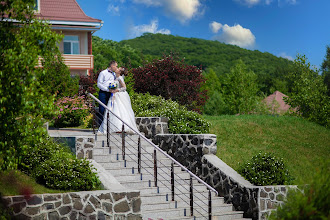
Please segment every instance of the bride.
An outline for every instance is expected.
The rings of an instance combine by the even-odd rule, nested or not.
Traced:
[[[117,84],[117,88],[113,91],[107,106],[114,114],[114,116],[110,111],[109,116],[109,121],[107,115],[108,111],[107,108],[104,114],[104,119],[99,129],[100,132],[105,133],[107,132],[107,126],[106,122],[108,121],[110,122],[110,133],[115,132],[122,132],[122,128],[123,122],[115,116],[116,115],[126,123],[123,130],[127,133],[134,133],[132,129],[129,128],[126,124],[130,126],[135,129],[137,128],[135,120],[135,116],[132,109],[130,97],[126,91],[126,86],[124,80],[123,75],[126,75],[126,70],[123,68],[118,68],[115,70],[116,76],[115,83]]]

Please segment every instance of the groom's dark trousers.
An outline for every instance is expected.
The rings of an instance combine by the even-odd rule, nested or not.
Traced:
[[[105,92],[107,91],[100,90],[99,93],[99,100],[104,104],[107,106],[108,102],[110,98],[111,94],[110,92]],[[105,109],[102,105],[99,105],[99,113],[98,120],[99,126],[101,125],[103,120]]]

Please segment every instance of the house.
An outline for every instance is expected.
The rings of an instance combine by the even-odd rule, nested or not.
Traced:
[[[103,26],[103,21],[87,16],[75,0],[35,0],[35,12],[37,18],[46,20],[50,23],[53,30],[64,35],[63,41],[59,43],[59,48],[63,55],[65,64],[70,68],[71,75],[89,75],[91,70],[94,68],[94,62],[92,52],[92,34]]]
[[[280,115],[284,114],[289,111],[290,107],[283,99],[288,96],[278,91],[275,91],[275,92],[267,97],[263,100],[266,104],[269,110],[272,114],[280,114]]]

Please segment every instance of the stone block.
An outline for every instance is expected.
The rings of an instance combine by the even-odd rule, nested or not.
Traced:
[[[266,192],[269,192],[273,190],[271,187],[266,187],[264,188]]]
[[[68,194],[64,194],[62,200],[63,204],[67,204],[71,203],[71,200]]]
[[[72,208],[71,206],[64,206],[60,208],[59,207],[59,212],[61,215],[65,215],[71,212]]]
[[[124,213],[129,211],[130,209],[128,204],[126,200],[124,200],[114,205],[114,212],[117,213]]]
[[[84,148],[93,148],[94,146],[94,145],[87,143],[84,145]]]
[[[59,195],[45,195],[44,197],[44,201],[56,201],[60,199],[62,197]]]
[[[274,200],[275,196],[275,194],[273,193],[269,193],[269,198],[272,200]]]
[[[43,206],[43,210],[49,210],[54,209],[54,204],[52,203],[47,203],[43,204],[42,208]]]
[[[94,206],[96,208],[101,208],[101,203],[92,195],[89,200]]]
[[[128,193],[127,194],[127,199],[130,200],[133,198],[139,197],[140,195],[140,193],[138,192],[130,192]]]
[[[37,195],[33,196],[29,199],[27,201],[28,205],[38,205],[42,203],[42,198],[39,196],[35,196]]]
[[[87,204],[84,210],[84,214],[85,213],[89,214],[94,212],[95,210],[91,204]]]
[[[43,213],[37,216],[32,217],[32,220],[47,220],[47,213]]]
[[[260,192],[260,197],[263,198],[268,198],[268,193],[266,193],[262,188]]]
[[[26,202],[19,202],[21,203],[16,203],[10,206],[13,210],[15,212],[13,213],[18,213],[22,211],[22,208],[23,210],[26,206]]]
[[[24,196],[14,196],[16,197],[12,197],[13,203],[20,202],[24,200],[25,200]]]
[[[48,219],[51,220],[58,220],[60,217],[57,211],[52,212],[48,213]]]
[[[91,150],[87,150],[85,156],[85,158],[89,159],[93,159],[93,151]]]
[[[108,213],[112,213],[112,204],[107,202],[103,202],[102,205],[102,209]]]
[[[83,142],[85,140],[82,138],[77,138],[77,142]]]
[[[83,206],[82,202],[78,199],[75,199],[74,201],[73,208],[77,210],[82,210]]]
[[[76,220],[77,218],[77,212],[73,211],[72,211],[70,215],[70,220]]]
[[[57,208],[61,206],[62,204],[62,202],[60,201],[56,202],[55,203],[55,208]]]
[[[264,199],[260,199],[260,211],[262,211],[266,210],[266,204],[264,203],[266,203]]]
[[[113,192],[112,194],[114,201],[116,201],[120,200],[126,196],[126,193],[119,193]]]
[[[135,199],[133,199],[132,204],[133,212],[136,213],[141,211],[141,199],[139,198]]]
[[[40,206],[38,207],[27,207],[25,212],[29,215],[31,215],[32,216],[40,213]]]
[[[102,193],[101,195],[97,196],[100,200],[108,200],[112,201],[111,196],[110,198],[110,193],[105,193],[107,194]]]
[[[142,216],[140,215],[128,214],[127,216],[127,220],[142,220]]]

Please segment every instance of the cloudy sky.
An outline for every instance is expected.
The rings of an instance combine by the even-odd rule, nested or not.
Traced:
[[[239,46],[243,48],[265,52],[290,59],[294,59],[298,53],[306,55],[310,63],[319,68],[324,59],[326,52],[326,45],[330,45],[330,20],[328,15],[330,8],[330,0],[92,0],[76,0],[87,15],[96,18],[103,20],[104,24],[102,28],[94,34],[104,39],[110,39],[116,41],[138,37],[145,32],[169,34],[186,37],[191,37],[218,41]]]

